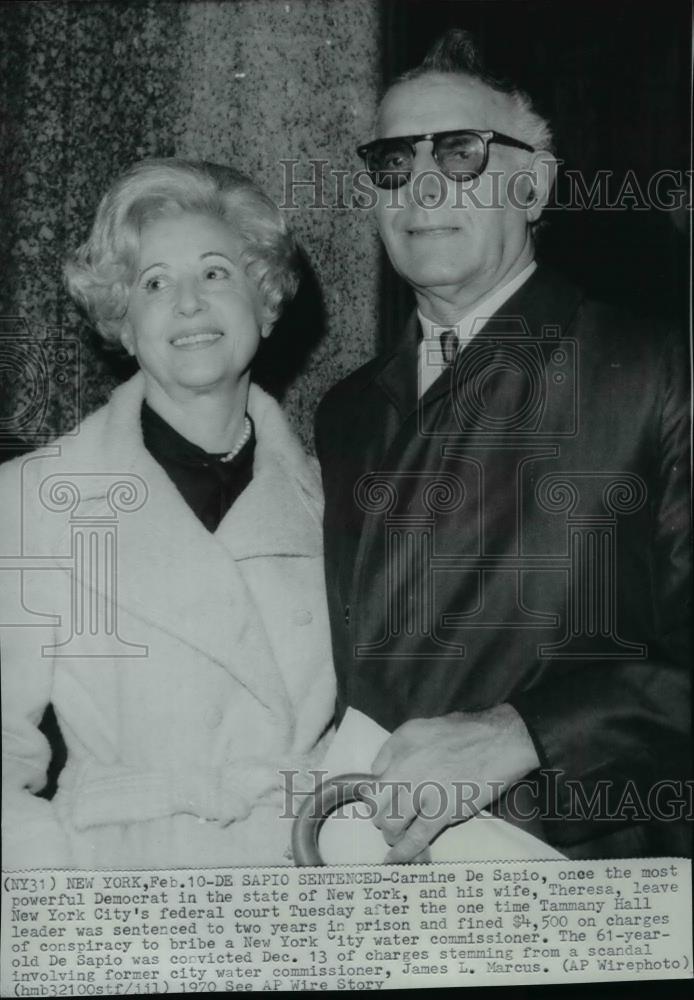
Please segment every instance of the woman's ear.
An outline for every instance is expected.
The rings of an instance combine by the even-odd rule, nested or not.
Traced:
[[[263,314],[260,329],[260,335],[262,339],[267,339],[272,331],[277,320],[278,316],[266,309]]]
[[[132,327],[127,317],[123,322],[120,333],[120,342],[130,356],[135,356],[134,337]]]

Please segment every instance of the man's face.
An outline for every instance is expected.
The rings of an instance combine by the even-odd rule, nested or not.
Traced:
[[[413,172],[409,182],[397,190],[379,190],[376,211],[380,233],[394,268],[419,292],[431,291],[451,301],[461,297],[472,301],[497,286],[522,254],[531,254],[526,213],[508,202],[507,178],[527,164],[531,154],[492,143],[487,168],[477,180],[461,184],[444,176],[432,156],[432,141],[418,142]],[[382,101],[376,128],[376,137],[385,138],[458,129],[495,130],[516,137],[506,98],[475,81],[451,75],[430,75],[394,86]],[[514,201],[522,200],[523,185],[516,186]]]

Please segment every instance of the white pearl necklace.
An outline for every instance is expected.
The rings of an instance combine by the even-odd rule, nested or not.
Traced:
[[[244,430],[235,447],[220,459],[221,463],[226,463],[232,460],[241,450],[249,440],[252,432],[252,424],[247,414],[244,420]]]

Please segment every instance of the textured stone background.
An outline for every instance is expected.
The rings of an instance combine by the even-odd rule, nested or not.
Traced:
[[[62,287],[61,266],[66,252],[85,238],[100,196],[121,170],[142,157],[180,155],[229,163],[255,176],[276,201],[289,203],[282,160],[297,160],[295,179],[311,178],[311,160],[328,160],[327,170],[355,168],[354,146],[368,133],[380,84],[379,21],[377,0],[229,0],[225,2],[74,3],[15,3],[2,5],[1,103],[6,110],[4,184],[1,209],[5,232],[0,243],[4,257],[0,293],[0,432],[35,441],[70,430],[77,420],[104,402],[111,388],[131,371],[128,364],[104,348],[72,305]],[[280,397],[306,445],[312,446],[312,415],[322,394],[336,379],[368,358],[375,348],[379,254],[374,225],[357,210],[336,208],[338,192],[328,180],[322,192],[325,208],[311,208],[311,191],[297,187],[288,215],[306,251],[305,279],[298,297],[259,360],[257,378]]]

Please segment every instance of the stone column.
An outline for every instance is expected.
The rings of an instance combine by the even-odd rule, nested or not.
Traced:
[[[380,55],[379,4],[373,0],[342,0],[328,3],[321,0],[240,0],[188,4],[183,29],[179,93],[173,113],[177,120],[176,152],[180,155],[227,163],[255,177],[271,197],[287,207],[287,215],[301,241],[317,280],[304,285],[303,297],[292,312],[292,330],[276,331],[281,342],[274,361],[268,344],[269,363],[291,370],[295,361],[300,366],[284,397],[286,409],[305,443],[311,446],[313,413],[322,395],[336,380],[372,356],[376,349],[379,247],[371,214],[349,206],[350,183],[346,181],[347,198],[340,198],[340,180],[331,171],[360,169],[354,147],[369,135],[380,89]],[[320,181],[314,188],[296,183],[314,178]]]

